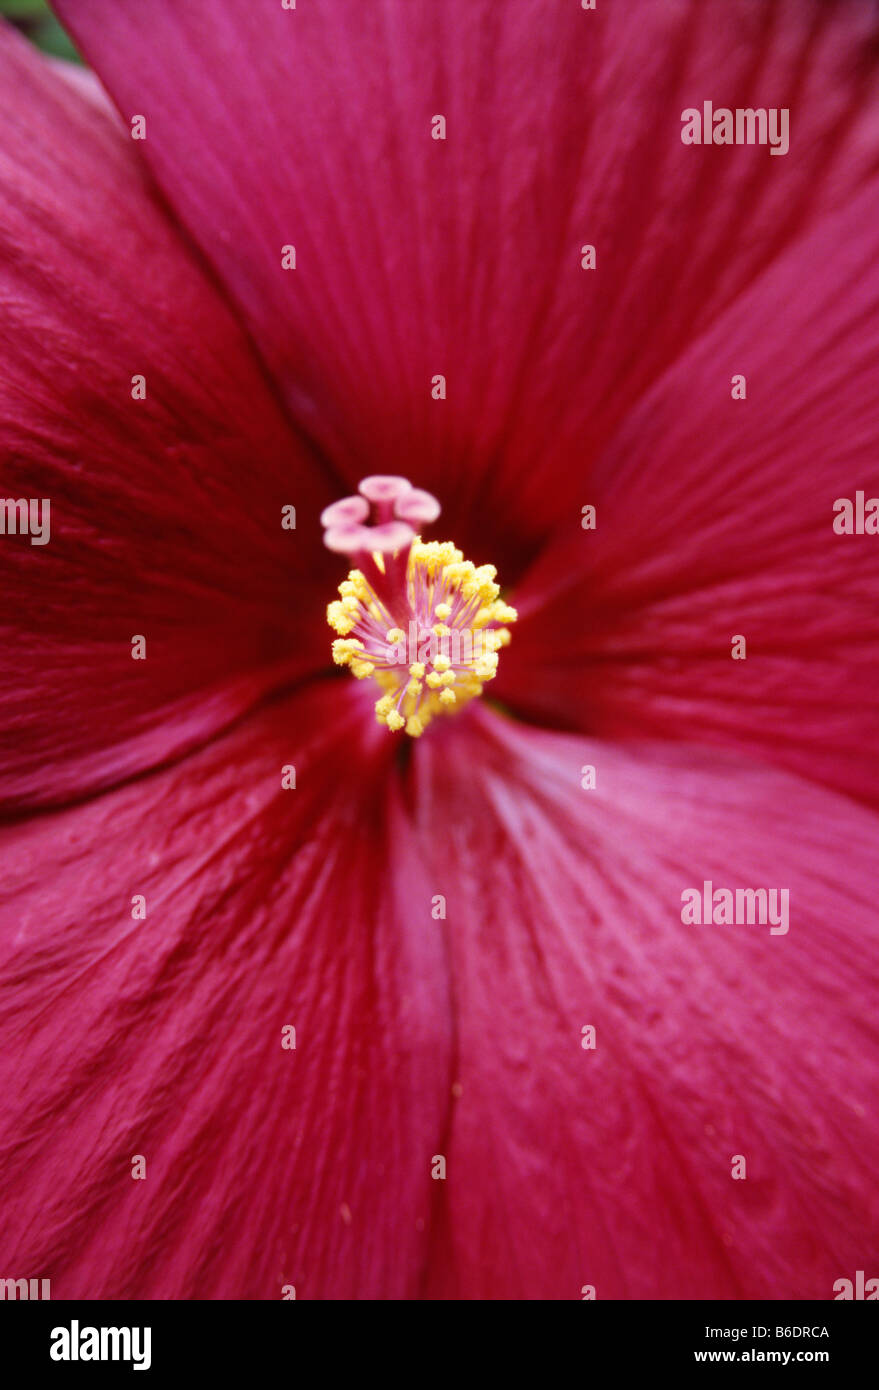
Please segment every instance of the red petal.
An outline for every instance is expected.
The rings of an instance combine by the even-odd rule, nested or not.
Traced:
[[[4,361],[0,390],[0,446],[4,497],[51,500],[49,543],[34,547],[24,535],[0,536],[1,639],[5,667],[0,688],[0,801],[46,802],[65,798],[162,761],[237,715],[272,683],[325,662],[326,640],[308,640],[321,624],[321,595],[304,604],[296,594],[314,568],[329,579],[316,518],[329,495],[312,462],[283,420],[245,336],[147,186],[126,132],[92,98],[84,96],[6,29],[0,35],[0,338]],[[281,530],[281,507],[299,506],[297,532]],[[147,660],[132,661],[131,638],[146,636]],[[132,376],[146,378],[146,400],[132,399]]]
[[[456,1104],[445,1153],[444,1220],[436,1237],[428,1295],[465,1298],[578,1299],[587,1284],[602,1298],[830,1299],[834,1280],[868,1264],[879,1240],[875,1096],[879,1088],[875,814],[784,774],[729,760],[643,745],[633,757],[603,743],[523,729],[482,712],[471,722],[464,715],[446,739],[422,739],[412,796],[423,879],[445,897],[456,1016]],[[684,926],[681,892],[706,880],[718,887],[789,888],[790,932],[771,936],[769,925]],[[581,767],[596,767],[596,789],[581,789]],[[734,1156],[746,1157],[746,1180],[732,1178]],[[581,1046],[586,1025],[596,1028],[595,1050]]]
[[[304,1297],[578,1297],[588,1283],[603,1297],[829,1297],[833,1279],[864,1266],[879,1226],[872,1162],[876,1133],[869,1102],[877,1082],[873,815],[782,774],[672,752],[633,759],[598,743],[522,730],[484,714],[449,722],[444,737],[420,742],[405,800],[393,786],[388,735],[368,727],[340,742],[360,689],[339,683],[259,718],[176,768],[9,835],[1,872],[11,905],[2,937],[6,1002],[0,1076],[8,1101],[0,1243],[12,1264],[52,1278],[55,1296],[276,1297],[288,1282]],[[754,927],[683,927],[680,892],[706,878],[721,886],[790,888],[792,929],[785,937]],[[451,1053],[444,955],[451,959],[456,1025]],[[297,763],[297,790],[279,791],[280,766]],[[130,895],[146,894],[147,920],[130,921]],[[597,790],[579,789],[583,762],[597,766]],[[298,1028],[295,1054],[279,1048],[284,1024]],[[147,1158],[146,1184],[131,1181],[132,1155]],[[427,1176],[436,1154],[449,1164],[443,1185]],[[429,915],[436,893],[447,900],[446,925]],[[595,1052],[580,1048],[583,1025],[597,1027]],[[747,1159],[747,1182],[730,1177],[735,1154]]]
[[[441,497],[447,533],[480,561],[504,562],[507,580],[554,523],[579,511],[584,476],[629,409],[744,289],[823,216],[846,203],[879,161],[879,85],[875,81],[875,18],[869,6],[796,0],[756,7],[750,0],[607,3],[588,13],[574,0],[383,0],[323,0],[288,11],[277,5],[168,0],[59,0],[58,8],[126,116],[146,111],[150,136],[139,149],[211,264],[238,302],[297,416],[354,483],[366,468],[401,473]],[[734,105],[793,107],[792,152],[779,159],[763,148],[694,149],[681,143],[681,111],[711,95]],[[581,245],[597,246],[597,270],[581,270]],[[431,139],[432,117],[447,120],[447,140]],[[432,399],[434,376],[447,377],[447,400]],[[282,247],[296,246],[296,270],[282,269]]]
[[[414,1298],[427,1253],[434,1186],[429,1175],[448,1099],[449,1016],[441,943],[425,894],[389,871],[386,798],[393,746],[386,732],[353,717],[354,684],[338,681],[261,714],[172,769],[6,834],[0,870],[6,905],[0,924],[4,1194],[0,1210],[0,1242],[5,1268],[51,1279],[53,1298],[280,1298],[287,1283],[303,1298]],[[282,766],[296,765],[296,789],[281,790]],[[146,919],[132,920],[132,895],[146,896]],[[146,1180],[131,1178],[135,1155],[146,1158]],[[282,1048],[282,1028],[294,1027],[296,1050]],[[411,892],[408,915],[395,901]]]
[[[657,736],[737,747],[872,801],[879,785],[879,660],[877,536],[834,533],[834,501],[862,490],[879,497],[879,417],[875,389],[879,342],[879,261],[876,256],[879,192],[876,184],[787,253],[699,339],[637,407],[599,460],[582,500],[596,505],[596,530],[582,530],[575,516],[514,597],[522,618],[499,667],[498,695],[531,716],[611,737]],[[747,376],[747,400],[731,399],[731,374]],[[746,637],[746,660],[732,660],[732,638]]]

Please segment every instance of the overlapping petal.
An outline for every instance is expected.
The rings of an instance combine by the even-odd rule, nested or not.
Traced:
[[[613,737],[655,736],[735,747],[875,803],[879,781],[879,656],[877,536],[836,534],[834,503],[839,497],[879,496],[879,415],[875,390],[879,343],[879,187],[874,185],[788,251],[673,363],[603,450],[580,496],[596,506],[595,530],[581,529],[579,511],[546,549],[515,597],[522,617],[501,667],[497,691],[519,711],[550,723]],[[733,399],[732,377],[746,377],[747,399]],[[745,637],[745,660],[731,658],[736,636]]]
[[[388,854],[390,745],[383,731],[354,719],[358,688],[337,681],[283,700],[169,770],[159,771],[82,806],[44,815],[5,833],[0,859],[4,904],[0,918],[0,1092],[2,1096],[0,1243],[4,1268],[51,1279],[53,1298],[279,1298],[289,1284],[300,1298],[416,1297],[425,1263],[435,1194],[429,1166],[448,1113],[449,1017],[442,947],[428,904],[418,913],[412,882],[393,874]],[[282,789],[283,766],[295,765],[295,789]],[[145,897],[145,919],[133,918],[133,895]],[[145,1159],[145,1179],[132,1176],[137,1155]],[[281,1045],[286,1027],[295,1028],[295,1048]]]
[[[10,903],[3,922],[5,1192],[0,1244],[15,1267],[38,1269],[60,1296],[275,1297],[291,1282],[300,1297],[576,1298],[591,1284],[599,1297],[829,1297],[834,1279],[864,1265],[877,1233],[871,1094],[876,1084],[875,815],[787,775],[708,755],[640,748],[635,756],[579,737],[526,732],[490,713],[460,719],[443,742],[421,740],[408,768],[393,772],[385,731],[357,732],[359,688],[338,683],[268,711],[177,767],[6,834],[3,873]],[[708,878],[719,886],[788,888],[791,931],[774,937],[767,926],[683,926],[680,893]],[[297,789],[280,791],[280,765],[296,762]],[[147,919],[131,920],[132,894],[145,894]],[[281,1028],[297,1028],[296,1052],[281,1049]],[[596,790],[581,789],[584,763],[596,767]],[[131,1159],[146,1158],[146,1182],[131,1179]],[[734,1156],[745,1155],[747,1180],[732,1179]],[[596,1027],[596,1049],[581,1047],[585,1024]],[[429,1177],[436,1155],[447,1161],[446,1179]]]
[[[288,425],[241,328],[163,208],[136,158],[130,137],[109,109],[83,95],[6,28],[0,35],[0,342],[4,363],[0,391],[0,495],[50,502],[48,544],[36,545],[20,533],[0,536],[2,680],[0,684],[0,801],[6,807],[67,799],[163,760],[222,726],[277,682],[325,661],[318,588],[302,603],[303,585],[324,561],[317,524],[320,507],[332,495],[322,471]],[[282,530],[283,506],[297,507],[297,530]],[[132,660],[133,636],[146,638],[146,660]]]
[[[854,3],[604,6],[593,15],[573,4],[322,0],[320,7],[66,0],[59,7],[127,117],[146,115],[142,155],[250,330],[296,423],[354,480],[366,470],[403,473],[443,494],[448,530],[476,557],[523,570],[554,525],[556,543],[520,588],[522,616],[497,689],[523,714],[640,740],[625,752],[602,738],[543,733],[476,710],[404,748],[372,725],[363,689],[330,683],[266,709],[202,751],[72,810],[46,814],[4,834],[0,1083],[6,1094],[0,1246],[9,1265],[52,1279],[54,1296],[277,1297],[289,1282],[301,1297],[577,1297],[824,1298],[876,1248],[875,815],[766,761],[868,798],[874,777],[859,748],[874,733],[873,572],[863,538],[832,535],[833,497],[875,479],[871,235],[879,129],[869,84],[874,18]],[[212,733],[280,678],[310,669],[312,631],[296,606],[315,556],[262,527],[289,497],[289,457],[315,515],[325,497],[195,255],[181,249],[117,129],[13,48],[5,62],[21,101],[37,105],[32,172],[13,143],[7,253],[16,344],[12,402],[35,398],[10,428],[11,485],[51,485],[71,523],[64,546],[8,551],[11,576],[28,581],[14,640],[33,685],[14,712],[26,737],[11,791],[47,800],[32,771],[51,752],[63,796],[153,764]],[[679,109],[713,93],[732,103],[795,107],[792,154],[681,147]],[[680,892],[702,884],[790,889],[791,928],[683,925]],[[130,664],[103,660],[132,613],[160,637],[160,669],[132,686]],[[95,376],[127,386],[135,346],[158,384],[136,426],[130,399],[97,391]],[[97,729],[58,688],[80,648]],[[228,528],[244,456],[258,463],[240,534]],[[58,281],[86,233],[98,239],[59,304]],[[56,147],[67,123],[81,152],[65,177]],[[580,501],[598,502],[598,531],[578,531]],[[70,644],[48,599],[66,586]],[[731,372],[748,374],[748,402],[729,400]],[[580,271],[580,242],[599,247],[598,271]],[[730,662],[731,633],[748,636],[748,661]],[[70,402],[86,400],[91,430],[84,438]],[[448,400],[430,399],[433,373],[448,375]],[[429,138],[435,111],[448,118],[448,140]],[[281,790],[283,764],[296,763],[297,789]],[[297,270],[282,270],[283,244],[296,243]],[[447,1158],[445,1181],[429,1179],[434,1154]],[[132,1155],[146,1157],[146,1181],[131,1180]],[[160,713],[186,716],[155,736]]]
[[[458,724],[445,745],[422,739],[413,768],[411,802],[430,891],[445,894],[455,1020],[455,1108],[447,1141],[443,1216],[434,1239],[428,1297],[579,1299],[590,1285],[598,1298],[830,1299],[833,1282],[868,1263],[879,1236],[876,1184],[877,993],[875,892],[876,814],[797,779],[735,758],[652,745],[625,753],[603,741],[536,732],[484,712]],[[772,936],[769,925],[683,925],[680,894],[707,881],[720,888],[788,888],[790,932]],[[583,790],[581,768],[595,767],[595,789]],[[595,1049],[582,1047],[586,1025],[595,1028]],[[733,1178],[736,1155],[744,1156],[746,1177]]]
[[[355,483],[365,468],[403,474],[442,496],[449,533],[476,558],[504,563],[510,576],[537,550],[549,526],[573,516],[592,465],[636,401],[773,261],[821,219],[843,206],[879,166],[875,13],[855,0],[803,0],[603,4],[588,12],[573,0],[447,0],[442,5],[403,0],[326,0],[289,10],[272,0],[220,7],[209,0],[60,1],[58,9],[126,116],[145,112],[149,134],[140,152],[246,318],[299,421]],[[792,109],[791,151],[774,158],[765,147],[698,149],[681,145],[681,110],[704,101]],[[583,244],[597,247],[596,271],[580,268]],[[433,399],[431,382],[445,375],[448,399]],[[446,140],[431,138],[435,115],[446,117]],[[296,270],[281,266],[284,246],[296,247]]]

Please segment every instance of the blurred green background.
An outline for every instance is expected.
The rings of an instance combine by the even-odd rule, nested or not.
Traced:
[[[0,15],[13,24],[38,47],[49,54],[78,62],[82,61],[66,32],[51,11],[45,0],[0,0]]]

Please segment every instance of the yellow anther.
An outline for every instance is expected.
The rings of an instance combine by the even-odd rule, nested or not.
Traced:
[[[406,620],[393,626],[382,587],[382,599],[361,570],[352,570],[339,586],[339,598],[327,607],[327,620],[338,635],[332,646],[333,660],[360,679],[373,678],[380,688],[375,707],[375,719],[392,731],[405,730],[411,737],[419,737],[436,715],[453,712],[483,692],[483,684],[495,678],[499,650],[510,643],[510,632],[502,624],[515,621],[517,611],[500,598],[493,565],[474,566],[451,542],[424,542],[418,537],[411,544],[405,581],[391,611],[401,615],[408,610],[420,634],[431,637],[429,650],[439,653],[432,661],[398,659],[406,637]],[[386,577],[392,573],[380,553],[375,554],[376,569]],[[457,611],[461,615],[453,627],[448,622]],[[377,570],[366,567],[375,579]]]
[[[356,621],[354,617],[344,609],[342,601],[336,600],[329,604],[327,610],[327,619],[330,626],[338,633],[343,636],[347,635],[354,627]]]
[[[333,659],[335,663],[341,665],[348,665],[356,653],[363,648],[363,644],[359,639],[353,638],[348,639],[342,638],[336,638],[332,644]]]
[[[422,542],[417,537],[412,546],[410,554],[415,561],[424,567],[429,577],[434,576],[438,570],[443,569],[454,563],[460,563],[463,558],[462,552],[457,549],[452,542]]]
[[[445,575],[446,580],[453,585],[463,584],[470,576],[473,573],[474,567],[471,562],[460,560],[447,565]]]

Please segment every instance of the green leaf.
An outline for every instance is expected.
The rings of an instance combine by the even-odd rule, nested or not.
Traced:
[[[81,59],[71,40],[59,22],[53,16],[39,23],[30,36],[35,44],[44,51],[51,55],[82,63]]]
[[[45,0],[0,0],[0,14],[13,21],[20,19],[31,19],[37,16],[43,16],[48,17],[51,13]]]

